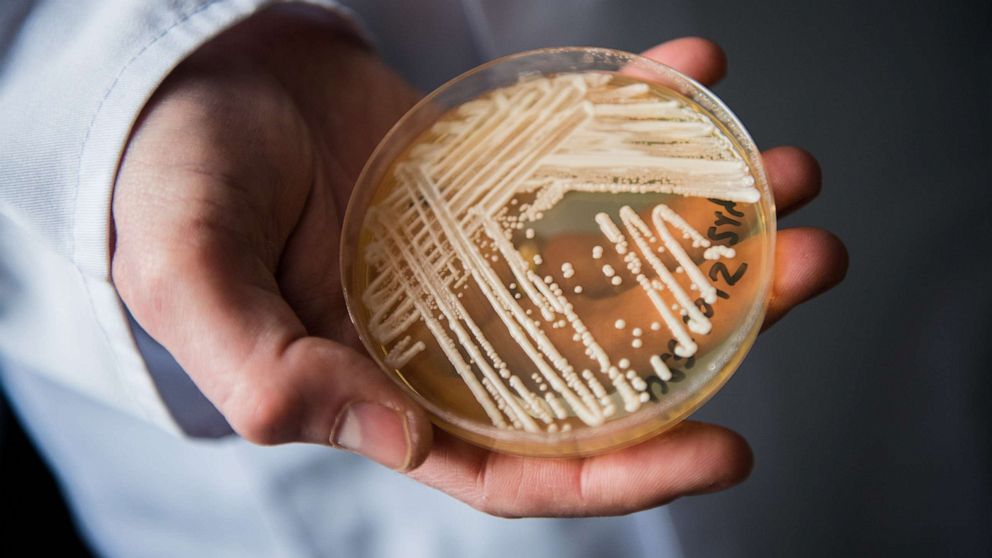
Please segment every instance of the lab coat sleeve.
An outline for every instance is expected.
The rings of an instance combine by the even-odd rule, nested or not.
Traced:
[[[330,28],[369,39],[349,11],[331,0],[280,2],[273,0],[8,0],[0,4],[0,355],[0,359],[43,374],[122,412],[136,416],[177,434],[183,433],[156,388],[134,340],[126,311],[110,279],[111,195],[117,167],[132,125],[145,103],[172,68],[212,37],[270,4],[292,4],[326,21]]]

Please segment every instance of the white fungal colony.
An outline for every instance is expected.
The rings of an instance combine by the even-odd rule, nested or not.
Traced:
[[[646,296],[648,317],[638,324],[675,340],[674,354],[685,359],[697,353],[699,336],[708,335],[713,325],[694,300],[715,304],[718,292],[685,249],[705,250],[705,260],[735,258],[734,249],[712,243],[668,205],[656,204],[647,220],[627,205],[615,217],[601,211],[590,225],[603,233],[597,245],[539,276],[542,256],[513,243],[533,242],[540,220],[570,192],[674,194],[748,203],[759,200],[747,165],[717,127],[682,101],[658,96],[644,83],[617,84],[610,75],[590,73],[528,79],[457,107],[452,118],[443,118],[395,164],[386,182],[392,189],[366,213],[365,225],[372,239],[362,254],[374,273],[361,299],[369,311],[368,331],[386,349],[385,362],[400,370],[434,342],[495,427],[548,432],[568,431],[572,417],[591,427],[619,415],[617,405],[630,414],[650,399],[646,382],[627,355],[611,355],[585,324],[596,316],[579,316],[571,299],[604,279],[615,289],[627,278]],[[494,321],[529,361],[527,371],[513,369],[495,345],[479,311],[463,305],[462,292],[469,287],[482,296],[487,323]],[[611,331],[627,336],[624,347],[641,349],[646,331],[617,318]],[[657,353],[642,359],[647,373],[669,382],[673,373]],[[587,359],[580,363],[564,355],[566,343],[580,344]],[[417,339],[410,329],[421,321],[431,337]],[[620,258],[618,268],[607,262],[606,248]],[[580,269],[600,270],[599,277],[582,276]],[[667,267],[661,254],[678,265]],[[566,329],[566,337],[552,333]]]

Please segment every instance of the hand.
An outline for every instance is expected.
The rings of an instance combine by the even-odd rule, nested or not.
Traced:
[[[751,450],[739,435],[717,426],[688,421],[664,435],[619,452],[585,459],[536,459],[497,454],[470,445],[432,428],[427,415],[364,356],[342,301],[337,252],[342,214],[356,177],[375,143],[418,96],[367,51],[287,12],[266,11],[209,43],[174,71],[150,101],[135,128],[120,167],[113,203],[116,239],[112,272],[122,298],[141,325],[167,348],[240,435],[255,443],[311,442],[349,448],[490,513],[507,516],[560,516],[620,514],[664,503],[682,495],[722,489],[744,479],[752,466]],[[832,235],[814,228],[779,231],[775,286],[767,320],[770,325],[793,306],[837,284],[847,268],[844,248]],[[780,216],[810,201],[820,188],[816,161],[798,149],[778,148],[764,153]],[[681,39],[654,48],[646,54],[710,85],[724,74],[724,57],[715,45],[700,39]]]

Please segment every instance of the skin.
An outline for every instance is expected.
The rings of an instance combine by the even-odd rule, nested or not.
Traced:
[[[666,503],[681,496],[722,490],[747,478],[754,461],[743,437],[721,426],[687,421],[664,435],[619,452],[582,459],[536,459],[489,452],[432,429],[428,416],[367,359],[349,320],[341,292],[337,251],[342,215],[355,180],[376,142],[419,96],[366,49],[312,21],[271,10],[258,15],[209,43],[176,68],[151,99],[134,129],[120,167],[113,200],[115,240],[111,274],[121,296],[139,323],[168,349],[239,434],[251,442],[267,445],[297,442],[336,445],[349,408],[359,414],[362,444],[350,448],[489,513],[502,516],[578,516],[623,514]],[[836,237],[820,229],[795,228],[778,231],[774,289],[765,326],[774,323],[794,306],[832,287],[844,277],[847,252]],[[813,200],[820,188],[820,170],[814,158],[796,147],[778,147],[763,153],[780,217]],[[667,42],[644,53],[710,86],[724,75],[727,61],[720,48],[705,39],[687,38]]]

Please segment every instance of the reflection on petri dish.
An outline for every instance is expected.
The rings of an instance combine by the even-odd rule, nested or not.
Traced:
[[[586,455],[630,445],[675,425],[721,387],[753,343],[764,314],[773,263],[774,209],[757,149],[739,122],[711,93],[674,70],[632,54],[602,49],[567,48],[526,52],[492,62],[449,82],[412,109],[379,145],[359,179],[346,215],[341,265],[349,311],[372,357],[432,413],[437,425],[477,444],[512,453],[555,456]]]

